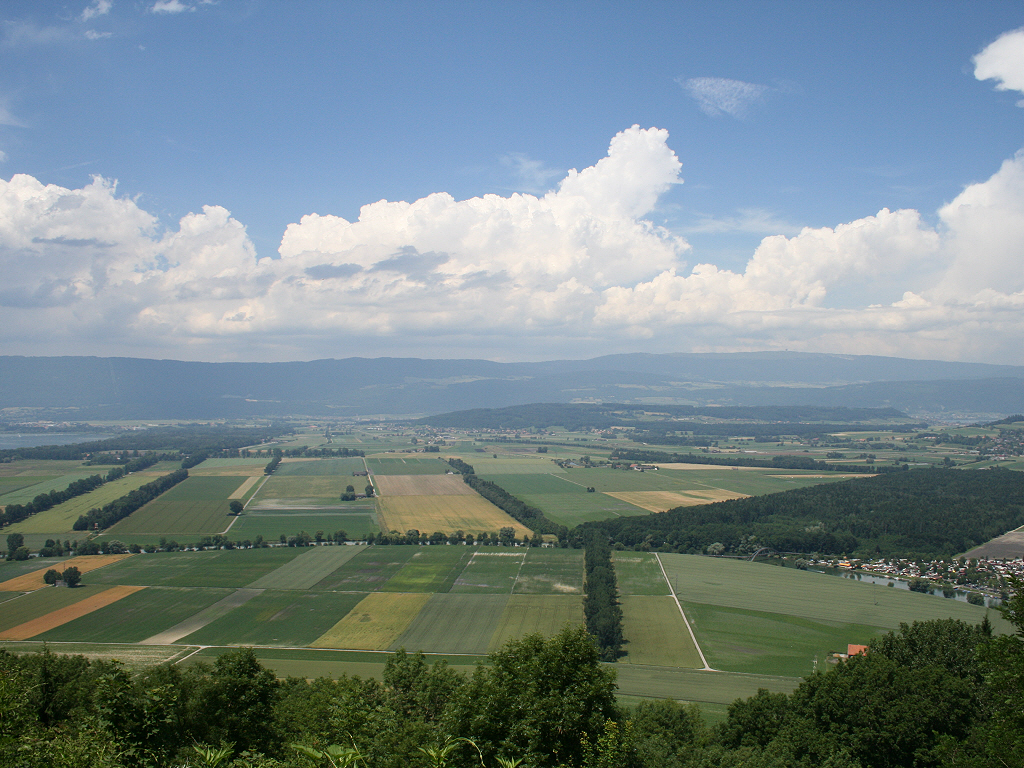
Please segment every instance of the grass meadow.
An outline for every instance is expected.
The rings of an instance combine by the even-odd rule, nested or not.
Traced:
[[[464,569],[465,565],[472,557],[472,550],[467,547],[440,546],[436,547],[423,548],[409,559],[396,574],[391,577],[382,587],[382,591],[397,592],[447,592]]]
[[[621,595],[667,595],[671,593],[657,560],[653,554],[640,552],[613,552],[613,560],[619,591]]]
[[[355,481],[362,479],[353,477],[353,472],[365,471],[363,459],[359,457],[346,457],[348,458],[302,459],[284,459],[275,471],[273,477],[330,477],[339,476],[353,478],[352,485],[356,485]]]
[[[373,592],[378,590],[414,556],[420,548],[405,546],[375,546],[366,548],[315,585],[313,589],[322,590],[366,592]]]

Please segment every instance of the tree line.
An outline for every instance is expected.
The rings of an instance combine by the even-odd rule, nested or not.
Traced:
[[[73,530],[80,531],[108,528],[137,510],[189,476],[187,469],[179,469],[171,473],[146,484],[111,502],[99,509],[93,509],[78,518],[73,525]]]
[[[591,531],[584,546],[585,592],[583,607],[586,627],[599,647],[602,661],[615,661],[620,654],[623,641],[622,620],[622,611],[618,601],[617,581],[612,560],[612,550],[606,537],[598,531]]]
[[[468,675],[402,650],[388,658],[379,680],[354,677],[279,680],[260,664],[252,649],[232,650],[210,663],[166,664],[133,673],[117,662],[43,653],[20,656],[0,650],[0,767],[9,768],[174,768],[189,765],[228,768],[321,768],[329,765],[368,768],[495,768],[521,765],[536,768],[869,768],[1000,768],[1019,765],[1024,743],[1024,592],[1018,590],[1005,612],[1017,633],[994,637],[987,621],[977,626],[950,619],[912,623],[871,641],[869,651],[806,677],[791,694],[760,692],[730,704],[723,722],[709,726],[696,706],[652,699],[631,707],[617,703],[614,668],[600,663],[600,650],[584,628],[567,628],[548,640],[536,634],[508,643]]]

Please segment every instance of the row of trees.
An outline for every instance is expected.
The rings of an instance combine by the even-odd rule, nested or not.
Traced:
[[[471,465],[458,458],[451,458],[446,461],[462,475],[464,482],[480,495],[525,526],[540,534],[553,534],[561,540],[567,536],[568,530],[566,526],[555,523],[546,517],[540,509],[527,504],[492,482],[478,477]]]
[[[622,611],[618,600],[617,581],[612,560],[612,551],[606,536],[597,531],[592,531],[587,537],[584,550],[585,581],[584,614],[587,631],[593,636],[600,650],[601,658],[606,661],[615,661],[620,654],[623,641],[622,624]]]
[[[103,485],[106,481],[101,475],[94,475],[89,477],[76,480],[70,483],[67,488],[39,494],[31,501],[24,504],[9,504],[0,514],[0,526],[19,522],[34,514],[50,509],[58,504],[90,492]],[[10,549],[8,554],[10,558]]]
[[[826,471],[849,473],[878,474],[907,471],[907,465],[881,465],[875,466],[844,464],[833,464],[808,457],[787,455],[774,456],[770,459],[760,459],[748,456],[667,453],[662,451],[619,449],[612,452],[609,459],[613,460],[641,463],[684,463],[719,466],[735,466],[771,469],[784,469]]]
[[[228,768],[315,768],[330,765],[368,768],[532,766],[536,768],[820,768],[997,768],[1020,765],[1024,738],[1024,595],[1019,590],[1006,611],[1017,634],[992,637],[988,623],[974,626],[953,619],[916,623],[874,640],[868,653],[806,677],[792,694],[761,692],[730,704],[724,721],[710,728],[695,707],[654,700],[630,709],[616,703],[613,667],[600,664],[600,651],[585,630],[568,628],[548,641],[536,634],[508,644],[468,676],[453,671],[442,661],[430,666],[422,654],[399,652],[388,659],[380,681],[350,677],[277,680],[248,649],[230,651],[211,664],[164,665],[133,674],[117,663],[44,653],[23,657],[0,651],[0,766],[15,768],[165,768],[188,765],[218,765]]]
[[[188,477],[188,469],[179,469],[140,487],[98,509],[93,509],[78,518],[72,528],[76,531],[83,531],[99,528],[106,528],[123,519],[132,513]]]

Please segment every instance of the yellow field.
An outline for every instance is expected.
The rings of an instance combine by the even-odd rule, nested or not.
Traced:
[[[247,478],[239,487],[239,488],[228,497],[229,500],[239,499],[243,498],[247,491],[255,485],[259,481],[260,477],[255,475]]]
[[[371,650],[384,650],[403,633],[432,596],[428,593],[371,593],[354,607],[352,611],[312,643],[309,647]]]
[[[663,512],[679,506],[693,506],[731,499],[746,498],[746,494],[720,489],[706,489],[708,490],[670,491],[607,492],[605,494],[652,512]]]
[[[511,595],[502,614],[499,624],[490,642],[489,653],[498,650],[510,640],[517,639],[529,634],[539,633],[549,638],[559,632],[567,625],[577,626],[584,623],[582,596],[556,595]]]
[[[132,556],[128,553],[118,555],[94,555],[71,558],[58,564],[54,569],[62,571],[72,566],[77,567],[81,573],[85,573]],[[46,586],[42,576],[51,568],[44,568],[0,583],[0,591],[23,592],[32,591]]]
[[[71,605],[49,613],[0,633],[0,640],[25,640],[81,617],[145,588],[137,586],[114,586]]]
[[[431,495],[450,496],[466,495],[471,496],[477,495],[475,491],[463,481],[461,475],[380,475],[374,477],[377,487],[379,496],[427,496]]]
[[[517,537],[532,534],[530,530],[478,495],[441,496],[437,495],[384,497],[378,499],[378,510],[382,519],[381,529],[385,531],[396,530],[403,533],[411,528],[431,534],[438,531],[450,533],[460,530],[469,533],[497,532],[504,527],[513,527]]]

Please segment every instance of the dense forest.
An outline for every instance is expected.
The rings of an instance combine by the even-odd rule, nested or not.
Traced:
[[[1019,634],[992,638],[987,622],[975,627],[953,619],[912,624],[873,641],[869,652],[809,676],[789,695],[766,692],[733,702],[723,723],[709,728],[697,708],[670,701],[646,701],[628,708],[615,701],[615,668],[600,663],[598,648],[584,630],[567,628],[550,640],[534,635],[509,643],[468,676],[404,651],[389,657],[380,681],[355,677],[277,680],[247,648],[224,653],[213,664],[163,665],[133,674],[117,662],[43,653],[20,656],[0,651],[0,768],[163,768],[193,766],[232,768],[324,768],[331,765],[370,768],[506,768],[510,766],[594,768],[696,768],[789,766],[793,768],[991,768],[1020,765],[1024,739],[1024,597],[1019,591],[1006,612]]]
[[[1024,524],[1024,473],[995,469],[970,472],[940,469],[921,469],[820,485],[785,492],[671,510],[665,513],[585,523],[578,530],[581,537],[589,530],[599,530],[624,547],[702,554],[713,543],[723,544],[725,552],[751,552],[762,546],[782,552],[837,554],[871,557],[949,558]]]

